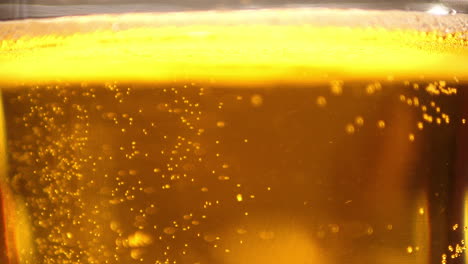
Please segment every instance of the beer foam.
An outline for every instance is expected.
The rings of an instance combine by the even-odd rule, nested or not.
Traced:
[[[279,83],[302,83],[327,81],[331,79],[411,79],[424,78],[468,80],[468,15],[438,16],[420,12],[345,10],[301,8],[280,9],[151,13],[135,13],[111,15],[98,15],[0,22],[0,82],[4,86],[56,81],[64,82],[101,81],[183,82],[190,81],[243,85]]]

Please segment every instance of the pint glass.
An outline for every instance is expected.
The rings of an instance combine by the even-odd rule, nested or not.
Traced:
[[[0,21],[0,83],[2,96],[0,141],[1,159],[0,184],[0,262],[9,264],[92,263],[273,264],[277,263],[308,264],[407,264],[464,263],[468,208],[468,15],[462,14],[396,10],[372,10],[302,6],[262,8],[126,12]]]

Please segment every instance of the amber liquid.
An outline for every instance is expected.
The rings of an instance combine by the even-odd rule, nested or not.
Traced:
[[[257,45],[242,47],[220,63],[199,61],[206,73],[186,61],[164,62],[174,74],[157,71],[153,76],[147,66],[153,63],[127,51],[149,51],[160,39],[151,32],[149,40],[136,33],[138,44],[111,33],[72,36],[86,44],[80,52],[128,49],[115,58],[135,66],[139,60],[145,67],[131,69],[123,76],[100,68],[110,61],[100,62],[100,55],[66,63],[74,47],[59,41],[58,46],[40,46],[53,38],[7,43],[2,46],[5,50],[15,50],[23,56],[5,54],[1,59],[10,63],[12,75],[4,83],[3,96],[7,168],[2,180],[3,261],[7,263],[213,263],[237,264],[296,263],[360,263],[394,264],[465,263],[466,183],[468,84],[462,70],[447,71],[449,65],[463,65],[466,54],[466,42],[461,33],[440,39],[404,32],[412,49],[404,51],[416,58],[421,50],[428,53],[420,59],[429,64],[436,61],[442,66],[439,77],[432,66],[410,60],[402,67],[383,63],[372,71],[371,61],[337,66],[325,56],[316,59],[328,66],[317,69],[294,68],[295,62],[312,60],[298,57],[285,61],[271,54],[258,59],[274,66],[263,68],[247,58]],[[401,41],[390,30],[344,33],[352,44],[372,42],[356,57]],[[52,61],[64,59],[62,68],[48,61],[24,65],[55,51]],[[421,38],[435,45],[413,48],[412,38]],[[388,37],[389,43],[373,42],[365,36]],[[204,47],[195,50],[183,49],[194,56],[203,56]],[[20,74],[20,65],[40,72]],[[232,63],[245,55],[248,63],[243,65]],[[293,27],[281,32],[297,37]],[[244,35],[253,37],[258,29],[251,28]],[[113,69],[124,73],[118,61]],[[329,41],[314,41],[318,47]],[[388,58],[397,51],[388,48]],[[90,45],[88,39],[101,41]]]
[[[25,215],[17,223],[30,241],[18,252],[31,263],[47,263],[52,260],[75,263],[86,261],[123,263],[176,261],[182,263],[270,263],[275,260],[292,263],[371,263],[378,259],[382,263],[437,263],[453,238],[463,239],[463,206],[464,174],[464,100],[466,93],[461,84],[448,84],[453,88],[460,88],[457,95],[434,98],[423,89],[430,84],[418,81],[419,89],[397,82],[382,81],[375,83],[344,83],[339,95],[327,85],[311,87],[280,87],[242,89],[189,85],[152,85],[143,87],[133,84],[24,88],[4,92],[9,161],[9,183],[13,193],[22,199]],[[461,226],[455,233],[451,228],[457,222]]]

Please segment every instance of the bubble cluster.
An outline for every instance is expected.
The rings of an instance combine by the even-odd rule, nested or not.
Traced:
[[[466,248],[465,239],[460,239],[462,240],[457,241],[457,243],[450,244],[447,246],[446,253],[441,254],[441,264],[454,263],[456,263],[457,259],[463,256],[463,255],[466,251]],[[459,224],[454,224],[451,228],[453,232],[462,233],[466,238],[466,232],[468,229],[468,225],[463,228],[459,229]]]

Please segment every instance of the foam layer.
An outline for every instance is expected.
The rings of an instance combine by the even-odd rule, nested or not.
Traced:
[[[387,78],[415,79],[423,76],[427,78],[468,80],[468,15],[439,16],[415,12],[312,9],[266,9],[256,10],[104,15],[4,22],[0,24],[0,83],[4,86],[56,81],[77,82],[125,81],[164,82],[183,81],[233,83],[238,85],[267,84],[271,82],[315,82],[333,79],[354,79]]]

